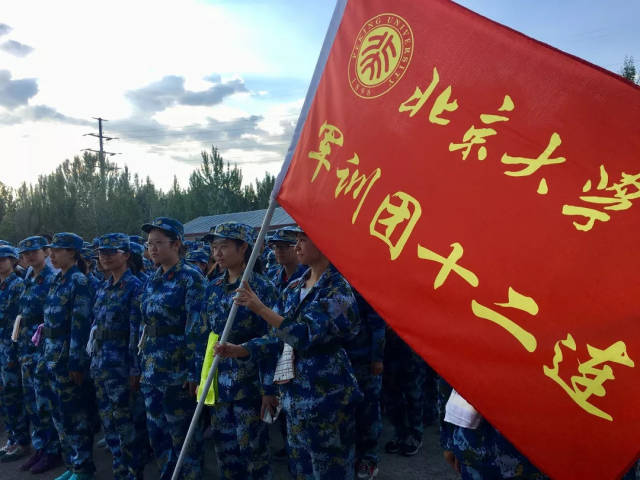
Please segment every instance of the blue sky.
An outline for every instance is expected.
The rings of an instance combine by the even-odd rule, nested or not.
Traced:
[[[168,188],[175,174],[184,186],[190,173],[200,162],[200,151],[218,145],[225,159],[239,163],[247,180],[278,172],[301,106],[335,4],[334,0],[135,0],[111,0],[108,5],[92,0],[66,0],[63,10],[59,2],[32,0],[12,3],[0,13],[0,177],[0,181],[16,187],[54,169],[63,159],[79,154],[82,148],[97,148],[96,140],[82,135],[96,130],[95,116],[110,119],[105,125],[106,134],[120,138],[107,144],[108,150],[120,153],[112,159],[164,188]],[[640,37],[636,33],[640,10],[639,1],[463,0],[461,5],[528,35],[611,70],[618,71],[626,54],[640,60]]]

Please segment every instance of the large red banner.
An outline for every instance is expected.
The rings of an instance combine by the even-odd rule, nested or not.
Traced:
[[[617,76],[536,41],[445,0],[349,0],[278,199],[344,275],[406,341],[545,473],[560,479],[602,479],[620,477],[639,453],[640,411],[640,301],[638,275],[640,271],[640,89]]]

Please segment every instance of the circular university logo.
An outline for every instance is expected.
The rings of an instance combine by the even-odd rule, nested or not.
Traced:
[[[414,47],[414,40],[412,31],[408,23],[401,17],[392,13],[382,13],[368,20],[359,31],[350,56],[348,68],[348,77],[351,88],[358,97],[367,99],[379,97],[393,88],[403,76],[411,60]]]

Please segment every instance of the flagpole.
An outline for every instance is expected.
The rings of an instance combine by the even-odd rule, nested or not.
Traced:
[[[178,459],[172,476],[172,480],[177,480],[188,448],[197,427],[198,420],[202,410],[220,360],[219,356],[215,355],[204,386],[201,392],[200,398],[193,416]],[[275,200],[271,198],[268,208],[266,212],[255,244],[245,269],[242,276],[240,285],[250,280],[255,263],[260,254],[260,250],[264,240],[264,237],[269,226],[276,206]],[[219,344],[225,344],[234,322],[238,308],[237,304],[233,303],[230,311],[222,334],[219,340]]]

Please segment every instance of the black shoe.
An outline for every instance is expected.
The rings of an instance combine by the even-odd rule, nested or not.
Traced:
[[[404,456],[410,457],[416,455],[422,446],[422,442],[411,437],[400,446],[400,453]]]
[[[398,439],[393,439],[385,444],[385,451],[390,454],[400,453],[400,445],[401,445]]]

